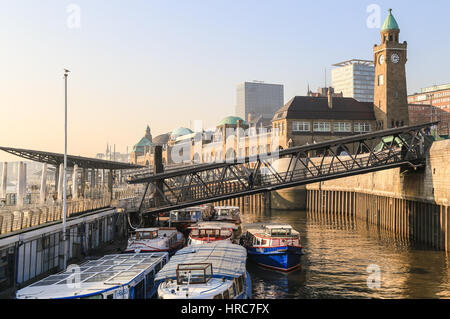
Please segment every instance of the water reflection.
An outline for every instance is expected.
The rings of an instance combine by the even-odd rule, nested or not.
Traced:
[[[252,277],[254,298],[424,298],[450,298],[449,269],[449,261],[444,252],[415,245],[402,236],[394,236],[389,232],[347,216],[328,216],[300,211],[283,211],[269,210],[252,213],[244,208],[242,218],[244,223],[264,222],[288,223],[300,232],[305,250],[301,269],[287,274],[272,271],[250,263],[247,266]],[[367,282],[368,276],[367,267],[372,264],[381,267],[381,288],[368,288]]]

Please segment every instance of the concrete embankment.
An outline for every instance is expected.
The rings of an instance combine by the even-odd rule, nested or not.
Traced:
[[[348,214],[355,215],[357,221],[370,223],[419,243],[423,243],[439,250],[450,251],[450,140],[433,143],[426,158],[426,167],[415,171],[397,168],[306,185],[308,211],[321,212],[327,214]]]

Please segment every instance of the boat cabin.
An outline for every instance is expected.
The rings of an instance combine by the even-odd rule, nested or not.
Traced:
[[[267,225],[269,226],[265,226],[265,234],[271,237],[282,237],[293,236],[292,230],[293,230],[291,226],[287,225]]]
[[[169,223],[177,223],[196,222],[202,220],[203,213],[205,209],[201,207],[197,208],[193,207],[191,208],[176,210],[171,211],[170,214]]]
[[[158,238],[158,229],[156,228],[146,228],[144,229],[137,229],[135,235],[135,239],[138,240],[153,239]]]
[[[176,271],[176,279],[178,285],[199,284],[205,284],[211,279],[213,275],[212,264],[210,263],[197,263],[195,264],[178,264]]]
[[[213,211],[210,215],[210,220],[223,221],[231,221],[236,223],[240,223],[241,222],[240,215],[240,208],[237,206],[216,206]]]

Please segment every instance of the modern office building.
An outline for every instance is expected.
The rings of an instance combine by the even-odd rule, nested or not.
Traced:
[[[375,69],[373,61],[354,59],[340,63],[334,64],[336,68],[331,71],[332,85],[334,89],[335,93],[342,93],[344,97],[348,97],[353,98],[360,102],[373,102],[374,92],[374,87]]]
[[[277,84],[271,84],[258,81],[251,82],[245,82],[237,84],[237,99],[235,115],[245,120],[247,120],[250,113],[251,118],[256,118],[262,116],[263,122],[270,122],[276,111],[284,105],[284,89],[283,85]]]

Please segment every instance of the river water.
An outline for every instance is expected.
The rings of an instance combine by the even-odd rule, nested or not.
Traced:
[[[301,268],[287,274],[263,268],[248,262],[248,268],[253,286],[253,298],[291,299],[300,298],[450,298],[450,259],[443,251],[435,251],[430,248],[416,245],[399,238],[394,238],[391,234],[381,231],[375,227],[371,227],[360,221],[348,220],[331,220],[324,217],[310,214],[304,211],[291,211],[269,210],[257,213],[251,213],[245,210],[241,214],[244,223],[261,222],[287,223],[300,232],[305,254],[302,257]]]

